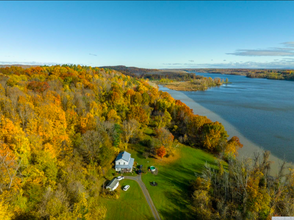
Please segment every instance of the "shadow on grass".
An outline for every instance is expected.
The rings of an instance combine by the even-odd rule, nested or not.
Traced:
[[[147,159],[142,155],[141,151],[140,153],[138,150],[136,154],[137,158],[142,159]]]
[[[159,212],[165,219],[182,220],[186,220],[184,219],[191,220],[196,218],[193,215],[193,211],[190,209],[186,207],[183,208],[185,209],[180,208],[174,209],[175,208],[170,208],[160,209]],[[176,196],[171,195],[172,199],[175,204],[178,204],[178,200],[174,197]]]
[[[191,193],[192,195],[191,186],[192,181],[196,179],[196,174],[201,174],[202,171],[206,162],[211,166],[215,168],[216,162],[212,160],[208,160],[204,157],[202,158],[198,158],[200,161],[197,163],[192,163],[186,166],[186,167],[179,163],[173,164],[172,170],[159,170],[160,179],[162,180],[160,184],[165,184],[169,187],[173,187],[175,191],[171,192],[165,190],[164,195],[170,202],[174,204],[174,205],[173,208],[167,207],[158,211],[163,215],[165,219],[196,219],[193,217],[192,202]],[[176,210],[174,207],[177,207]]]

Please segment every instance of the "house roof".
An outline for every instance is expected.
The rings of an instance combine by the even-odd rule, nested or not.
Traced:
[[[134,162],[134,158],[130,158],[130,160],[128,164],[126,165],[115,165],[115,168],[119,168],[126,169],[124,168],[131,169],[133,166]]]
[[[116,185],[118,182],[119,184],[119,180],[117,178],[113,178],[107,185],[106,187],[109,187],[113,189]]]
[[[122,152],[117,156],[116,161],[122,159],[127,162],[129,162],[131,155],[131,154],[125,151],[123,152]]]

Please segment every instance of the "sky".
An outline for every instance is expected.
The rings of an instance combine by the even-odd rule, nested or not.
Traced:
[[[98,1],[82,2],[78,1],[50,2],[23,2],[19,1],[9,2],[0,1],[0,64],[45,64],[49,65],[58,64],[76,64],[94,66],[123,65],[145,68],[294,68],[294,2],[290,1],[279,2],[269,1],[251,1],[247,2],[235,1],[217,2],[189,1],[185,2],[173,1],[158,2],[154,1],[134,1],[124,2],[116,1],[106,2]]]

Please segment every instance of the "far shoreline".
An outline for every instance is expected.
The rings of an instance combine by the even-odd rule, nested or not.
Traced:
[[[231,124],[215,113],[204,107],[199,104],[192,99],[187,96],[182,92],[174,90],[171,90],[161,85],[159,85],[159,90],[167,92],[176,100],[180,100],[193,110],[193,113],[196,114],[200,115],[205,116],[211,120],[213,121],[217,121],[223,124],[224,127],[230,137],[236,136],[239,137],[240,141],[244,146],[240,149],[238,151],[238,157],[236,158],[249,157],[253,157],[254,153],[259,152],[266,150],[254,143],[243,135]],[[283,160],[279,158],[272,154],[271,153],[269,160],[273,162],[275,162],[271,164],[271,173],[272,175],[276,175],[279,170],[280,166],[283,162]],[[287,162],[286,165],[289,166],[293,166],[292,164]]]

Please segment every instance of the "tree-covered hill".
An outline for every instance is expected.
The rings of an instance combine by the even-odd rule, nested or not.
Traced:
[[[104,219],[108,210],[99,200],[101,186],[105,176],[112,167],[113,160],[120,151],[128,149],[129,144],[143,143],[149,156],[173,157],[175,149],[174,142],[178,141],[193,147],[203,149],[228,161],[234,159],[237,153],[237,149],[242,146],[236,136],[229,139],[224,127],[219,122],[214,122],[203,116],[195,115],[190,108],[178,100],[174,100],[170,95],[151,86],[143,79],[137,79],[109,69],[64,65],[56,66],[32,67],[24,69],[20,67],[13,67],[0,68],[0,219]],[[145,141],[143,132],[147,129],[152,130],[149,141]]]

